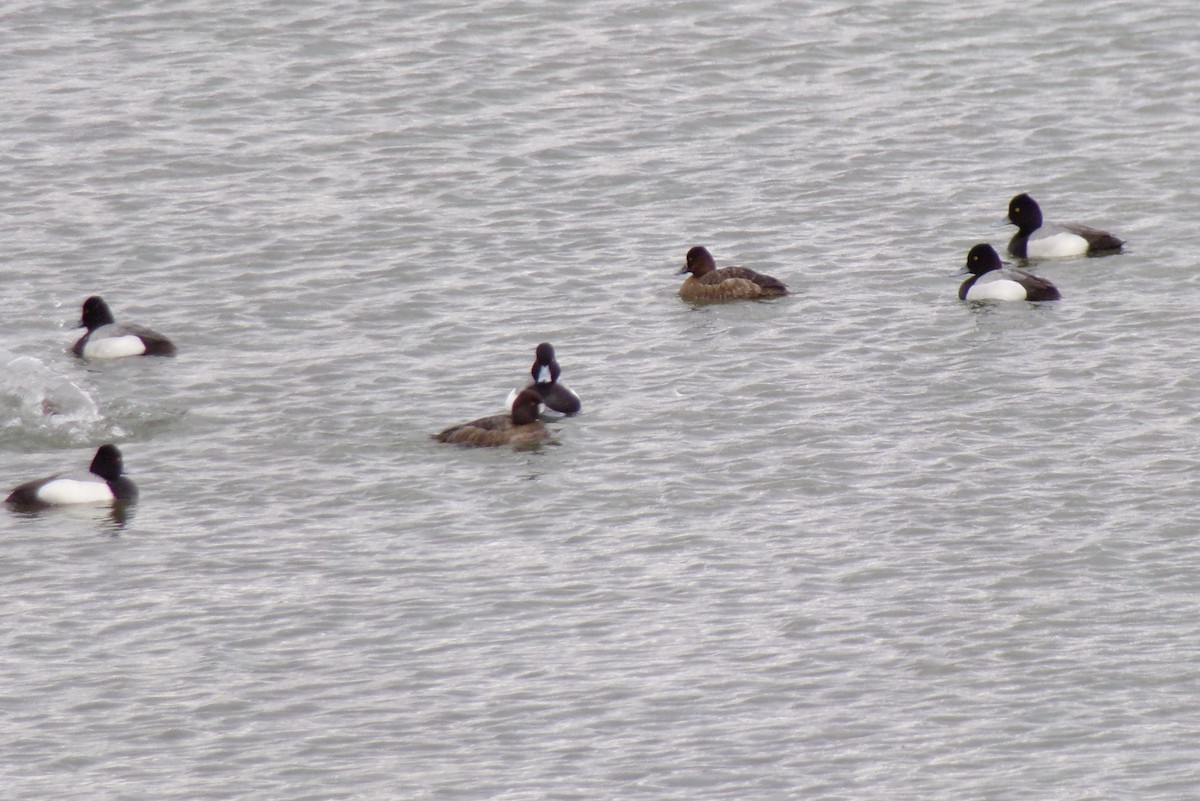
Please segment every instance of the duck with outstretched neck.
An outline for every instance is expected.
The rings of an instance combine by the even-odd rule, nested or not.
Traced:
[[[515,400],[521,391],[534,391],[546,408],[563,415],[575,415],[581,410],[581,402],[577,394],[560,381],[561,369],[556,359],[553,346],[546,341],[538,345],[535,352],[535,360],[531,369],[532,382],[523,388],[514,389],[508,397],[506,405],[511,410]]]

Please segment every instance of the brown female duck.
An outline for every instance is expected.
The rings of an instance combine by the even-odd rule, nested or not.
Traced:
[[[450,427],[433,436],[437,441],[477,447],[492,447],[508,445],[529,446],[549,439],[549,432],[538,418],[541,402],[537,392],[526,388],[519,393],[512,403],[511,413],[494,415]]]
[[[707,249],[701,246],[696,246],[687,251],[685,267],[678,274],[691,273],[681,286],[679,292],[681,298],[689,302],[717,302],[748,299],[762,299],[788,295],[787,287],[779,280],[743,267],[729,267],[717,269],[713,257]]]

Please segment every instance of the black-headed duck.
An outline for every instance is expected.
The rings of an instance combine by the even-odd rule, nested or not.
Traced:
[[[1042,301],[1057,300],[1061,297],[1057,288],[1045,279],[1018,268],[1004,266],[994,248],[990,244],[982,243],[971,248],[963,268],[957,275],[971,274],[969,278],[963,282],[959,289],[959,299],[967,301],[1012,301],[1017,300]]]
[[[176,349],[172,342],[162,335],[148,328],[134,324],[117,324],[109,307],[100,296],[91,296],[84,301],[79,327],[87,328],[87,333],[74,344],[72,351],[76,356],[88,359],[107,359],[141,355],[152,356],[174,356]]]
[[[135,501],[138,493],[135,484],[124,474],[123,459],[118,447],[111,444],[104,444],[96,451],[87,473],[78,472],[58,474],[24,483],[14,489],[6,499],[6,503],[15,507],[27,509],[40,509],[59,505],[112,503],[129,503]]]
[[[1106,231],[1079,224],[1046,224],[1043,220],[1041,209],[1035,200],[1027,194],[1021,193],[1010,200],[1006,222],[1017,226],[1018,230],[1008,244],[1008,253],[1016,258],[1035,259],[1059,258],[1083,255],[1093,256],[1113,254],[1121,251],[1124,242]]]
[[[553,346],[545,342],[538,345],[535,352],[535,360],[530,371],[533,381],[523,389],[534,391],[546,408],[564,415],[572,415],[581,411],[581,402],[576,393],[559,381],[561,370],[556,358]],[[507,407],[511,410],[515,400],[522,390],[514,389],[510,394],[507,401]]]

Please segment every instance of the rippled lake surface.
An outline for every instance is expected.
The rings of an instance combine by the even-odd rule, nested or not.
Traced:
[[[1200,515],[1196,510],[1200,406],[1199,12],[1193,2],[754,2],[208,3],[111,1],[85,6],[15,2],[0,13],[0,236],[0,477],[6,485],[86,464],[98,443],[118,442],[143,498],[126,518],[95,510],[0,515],[0,783],[7,799],[1195,799],[1200,791]],[[1027,190],[1052,219],[1092,223],[1130,241],[1123,255],[1035,265],[1063,291],[1061,303],[975,308],[958,302],[955,272],[976,242],[1007,243],[1006,202]],[[445,426],[498,411],[548,340],[585,411],[551,424],[558,444],[533,452],[459,449],[429,439]],[[91,294],[176,340],[179,357],[86,364],[68,355],[81,300]],[[692,308],[676,296],[684,252],[692,245],[783,279],[795,294],[773,302]]]

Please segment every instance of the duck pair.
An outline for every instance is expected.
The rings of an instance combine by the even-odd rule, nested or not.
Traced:
[[[1030,260],[1071,257],[1080,255],[1099,256],[1120,252],[1124,242],[1108,232],[1078,224],[1049,225],[1044,223],[1040,207],[1032,197],[1023,193],[1011,199],[1005,222],[1016,225],[1018,230],[1007,245],[1009,254],[1018,258]],[[964,269],[957,275],[970,275],[959,288],[959,299],[969,301],[1009,301],[1014,300],[1045,301],[1061,299],[1061,294],[1052,283],[1023,269],[1004,266],[993,247],[983,242],[970,249]]]
[[[543,406],[564,415],[572,415],[581,411],[581,402],[578,396],[559,380],[561,369],[556,359],[554,348],[550,343],[542,343],[537,346],[531,372],[532,382],[511,392],[507,400],[508,413],[495,415],[452,426],[433,436],[437,441],[477,447],[493,447],[507,445],[529,447],[548,440],[551,435],[540,418]]]
[[[532,445],[549,439],[549,433],[539,418],[542,406],[566,415],[576,414],[582,408],[579,398],[558,380],[561,372],[552,345],[542,342],[537,348],[531,372],[533,382],[523,389],[513,390],[508,399],[509,413],[490,416],[448,428],[433,437],[439,441],[471,446]],[[680,296],[687,301],[700,303],[771,298],[789,294],[785,285],[777,279],[742,267],[717,268],[711,253],[705,247],[695,246],[686,253],[685,265],[679,274],[691,273],[680,289]]]
[[[569,416],[581,410],[579,398],[558,380],[561,372],[552,345],[543,342],[537,348],[531,372],[533,382],[523,389],[513,390],[508,399],[509,413],[482,418],[448,428],[433,437],[439,441],[472,446],[532,445],[549,439],[549,433],[539,418],[542,406]],[[690,273],[680,290],[680,297],[696,303],[769,298],[788,294],[785,284],[776,279],[742,267],[717,268],[713,257],[706,248],[698,246],[688,250],[683,270],[679,274]]]
[[[40,509],[64,505],[108,503],[130,504],[137,499],[137,487],[125,474],[122,454],[114,444],[104,444],[97,450],[87,472],[61,473],[21,484],[8,495],[6,503],[18,509]],[[146,327],[134,324],[118,324],[106,302],[100,296],[91,296],[83,302],[79,327],[86,328],[86,332],[71,348],[72,353],[83,359],[112,359],[130,356],[173,356],[176,351],[174,344],[166,337]]]

